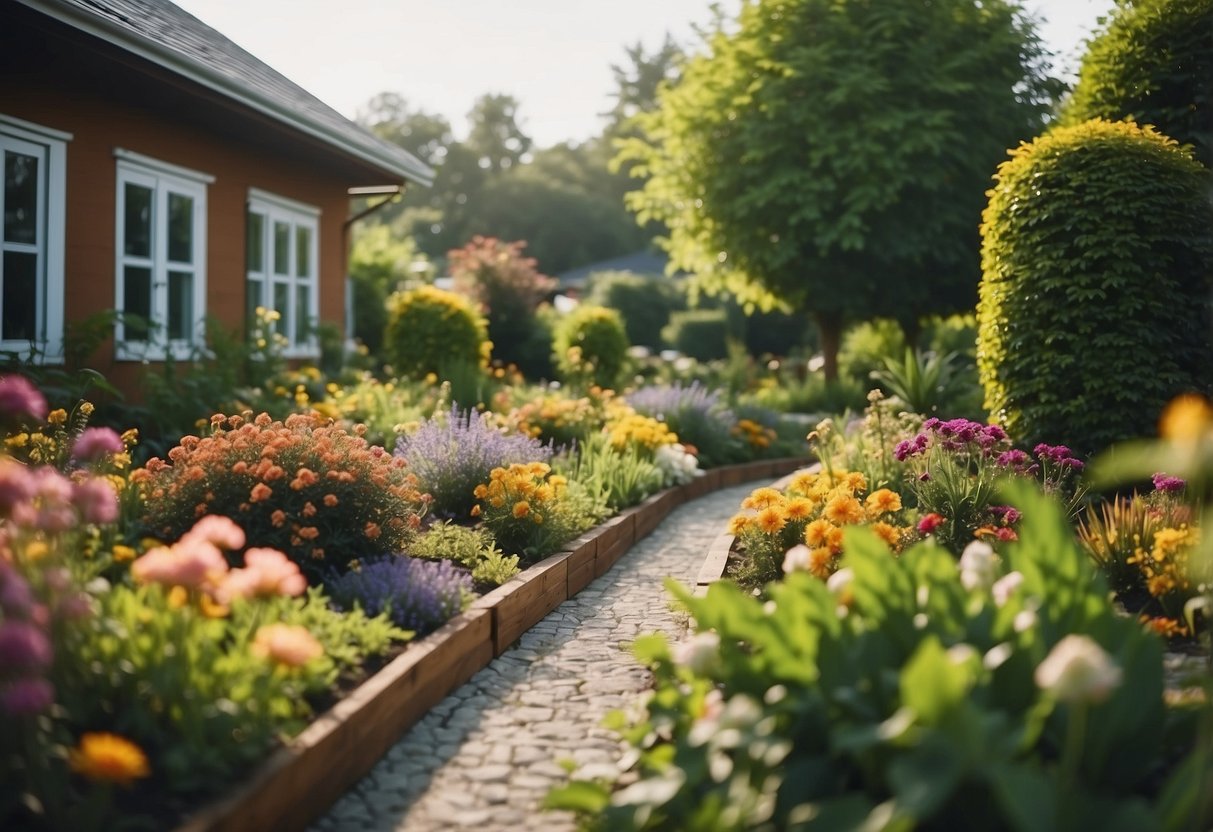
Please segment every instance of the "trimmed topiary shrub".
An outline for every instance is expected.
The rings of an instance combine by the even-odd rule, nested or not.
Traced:
[[[1213,92],[1213,0],[1136,0],[1114,5],[1107,26],[1092,39],[1083,58],[1078,81],[1062,115],[1064,124],[1071,125],[1093,118],[1130,119],[1140,124],[1149,124],[1183,144],[1193,144],[1196,157],[1207,166],[1213,161],[1213,113],[1210,109]]]
[[[612,387],[621,376],[629,344],[622,319],[617,311],[597,306],[582,304],[556,322],[553,334],[553,357],[562,378],[569,382]]]
[[[662,336],[671,347],[686,355],[701,361],[722,359],[727,356],[729,328],[727,311],[723,309],[697,309],[671,313],[669,323],[662,332]]]
[[[1130,123],[1096,120],[1060,129],[1019,147],[999,169],[982,225],[983,280],[980,288],[978,360],[986,407],[1018,443],[1061,442],[1089,453],[1125,438],[1152,434],[1157,414],[1169,399],[1184,390],[1207,390],[1213,369],[1209,321],[1210,276],[1213,265],[1213,217],[1206,199],[1207,171],[1173,140]]]
[[[665,277],[646,276],[625,271],[600,272],[592,276],[592,288],[587,298],[587,303],[608,307],[620,312],[630,344],[659,349],[663,346],[661,332],[673,312],[685,308],[685,297],[673,280]]]
[[[492,344],[488,343],[486,322],[475,310],[469,300],[460,295],[430,286],[422,287],[393,294],[388,300],[388,317],[384,340],[384,349],[395,371],[402,375],[418,378],[432,372],[437,373],[445,366],[452,364],[482,365],[486,362]]]

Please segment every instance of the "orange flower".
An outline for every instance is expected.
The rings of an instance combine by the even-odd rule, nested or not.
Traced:
[[[873,517],[900,510],[902,506],[900,495],[888,489],[879,489],[868,496],[865,502],[868,510]]]
[[[250,502],[257,503],[269,499],[273,493],[270,487],[263,483],[258,483],[250,490]]]
[[[281,624],[271,624],[260,627],[256,632],[250,649],[254,655],[288,668],[298,668],[324,655],[324,648],[305,627]]]
[[[782,508],[776,505],[770,505],[759,512],[754,519],[754,523],[759,529],[768,534],[775,534],[782,530],[786,524],[786,516]]]
[[[317,512],[315,505],[310,501],[306,501],[302,509],[301,513],[303,517],[313,517]]]
[[[820,547],[827,543],[829,533],[836,527],[823,517],[813,521],[806,526],[804,536],[806,544],[811,547]]]
[[[513,507],[512,513],[514,518],[519,519],[525,518],[530,512],[530,504],[524,500],[516,503]]]
[[[326,494],[323,499],[324,505],[331,508],[337,506],[339,502],[338,498],[332,494]]]
[[[858,523],[864,519],[863,510],[859,502],[855,497],[844,494],[838,494],[829,500],[823,512],[824,517],[836,524],[841,525]]]
[[[303,540],[315,540],[320,534],[319,529],[313,526],[305,526],[299,529],[298,534]]]
[[[783,495],[776,489],[768,487],[755,489],[741,504],[742,508],[762,509],[767,507],[781,504],[783,501]]]
[[[875,522],[871,527],[874,533],[892,549],[896,550],[900,544],[901,538],[901,532],[897,527],[885,522]]]
[[[809,571],[817,577],[823,579],[829,576],[832,570],[833,552],[827,548],[815,548],[810,552],[809,559]]]
[[[151,774],[147,757],[139,747],[123,737],[111,733],[95,732],[82,735],[77,746],[69,752],[69,765],[71,770],[94,782],[113,783],[126,787],[132,785],[135,780],[145,778]]]
[[[364,534],[368,539],[375,540],[381,535],[381,529],[379,525],[373,522],[368,522],[364,528]]]
[[[809,519],[814,509],[814,503],[806,497],[794,497],[785,502],[784,508],[789,521],[797,521]]]
[[[747,515],[739,514],[733,517],[729,522],[727,533],[736,536],[744,532],[749,525],[750,519]]]
[[[286,514],[281,510],[275,510],[271,515],[271,522],[274,527],[282,527],[286,520]]]

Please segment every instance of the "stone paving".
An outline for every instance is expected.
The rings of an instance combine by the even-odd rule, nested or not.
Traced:
[[[667,575],[692,584],[712,542],[755,483],[722,490],[677,508],[651,535],[638,543],[610,570],[531,629],[511,648],[445,699],[409,731],[361,781],[312,827],[312,832],[412,831],[475,828],[488,832],[525,826],[549,832],[574,829],[571,815],[540,810],[545,793],[574,774],[585,778],[615,773],[623,750],[613,734],[600,726],[604,715],[633,701],[649,684],[648,672],[636,663],[626,648],[637,635],[657,630],[681,638],[686,622],[671,610],[663,582]]]

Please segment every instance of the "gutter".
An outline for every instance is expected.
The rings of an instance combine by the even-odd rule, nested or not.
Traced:
[[[325,126],[301,116],[298,111],[235,83],[232,78],[192,59],[178,51],[137,35],[118,23],[67,0],[18,0],[24,5],[72,27],[87,33],[169,70],[324,143],[348,155],[426,187],[433,185],[434,170],[401,149],[407,160],[375,147],[352,143],[347,136],[336,134]]]

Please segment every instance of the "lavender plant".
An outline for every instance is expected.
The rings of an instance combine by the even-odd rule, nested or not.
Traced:
[[[552,456],[552,448],[528,436],[505,433],[492,424],[488,416],[471,411],[464,412],[454,403],[449,412],[438,414],[426,421],[414,432],[398,439],[395,454],[407,461],[409,469],[417,476],[422,489],[433,497],[432,511],[441,516],[466,518],[476,501],[473,492],[477,484],[487,481],[493,468],[504,468],[516,463],[547,462]]]
[[[694,446],[700,461],[704,468],[742,459],[745,455],[742,443],[733,435],[733,427],[737,420],[735,415],[723,402],[722,391],[709,389],[696,380],[684,387],[680,382],[673,385],[641,388],[627,396],[627,403],[640,413],[664,421],[682,442]]]
[[[393,622],[420,635],[433,631],[462,610],[472,588],[472,577],[448,561],[424,561],[401,555],[390,555],[361,563],[359,567],[329,581],[326,586],[335,604],[346,611],[357,605],[370,617],[386,611]]]

